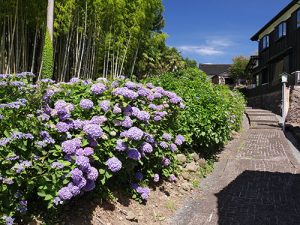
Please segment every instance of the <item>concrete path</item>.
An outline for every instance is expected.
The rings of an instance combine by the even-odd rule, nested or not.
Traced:
[[[300,225],[300,155],[297,149],[293,147],[279,127],[275,115],[268,111],[247,109],[248,117],[250,120],[250,129],[244,131],[239,139],[232,141],[220,155],[214,171],[212,174],[202,181],[200,191],[196,191],[194,200],[187,200],[182,207],[172,219],[169,224],[184,225]]]

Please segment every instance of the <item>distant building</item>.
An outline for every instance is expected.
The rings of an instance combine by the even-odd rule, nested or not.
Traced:
[[[230,77],[229,72],[230,64],[200,64],[199,67],[199,69],[206,73],[215,85],[216,84],[221,84],[232,85],[234,84],[234,80]]]
[[[296,71],[300,71],[300,0],[294,0],[284,8],[252,37],[251,40],[258,42],[258,56],[252,56],[247,68],[253,78],[253,84],[256,86],[280,86],[280,75],[285,72],[291,74]],[[294,79],[291,75],[290,79],[291,79],[292,84]]]

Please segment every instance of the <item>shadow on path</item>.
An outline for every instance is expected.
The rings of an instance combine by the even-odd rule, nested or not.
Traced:
[[[300,174],[266,172],[260,171],[245,171],[220,192],[216,194],[218,205],[218,224],[221,225],[300,225]]]

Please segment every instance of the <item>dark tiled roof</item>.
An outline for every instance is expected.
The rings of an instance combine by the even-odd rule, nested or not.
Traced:
[[[231,65],[229,64],[200,64],[199,67],[199,69],[206,73],[207,75],[211,76],[215,75],[219,75],[223,73],[228,73],[229,69]]]
[[[295,5],[297,4],[299,5],[300,0],[294,0],[290,3],[283,9],[272,19],[263,27],[254,35],[251,38],[252,41],[257,41],[259,37],[259,35],[263,32],[270,26],[279,18],[286,12]]]

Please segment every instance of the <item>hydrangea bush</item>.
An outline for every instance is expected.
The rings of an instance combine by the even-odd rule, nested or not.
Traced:
[[[174,93],[167,91],[160,87],[156,87],[149,83],[145,85],[121,79],[110,82],[102,78],[95,81],[85,81],[75,78],[67,83],[54,83],[50,80],[43,80],[36,85],[31,85],[32,74],[25,73],[21,75],[1,75],[0,80],[1,89],[0,112],[1,116],[0,127],[0,159],[2,163],[0,167],[0,210],[0,215],[6,224],[11,224],[14,217],[21,218],[31,206],[33,201],[45,200],[49,207],[56,207],[95,189],[102,191],[110,189],[115,185],[119,188],[129,187],[134,197],[146,200],[150,193],[149,184],[158,182],[162,179],[167,179],[172,182],[176,180],[176,167],[175,153],[185,140],[183,136],[175,132],[173,125],[179,112],[185,107],[181,98]]]

